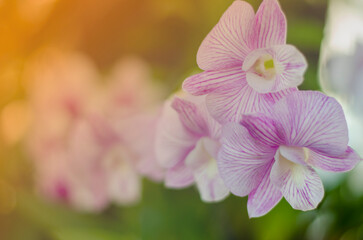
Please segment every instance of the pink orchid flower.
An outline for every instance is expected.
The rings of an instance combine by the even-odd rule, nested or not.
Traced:
[[[154,136],[157,114],[146,114],[150,107],[157,104],[148,97],[156,94],[150,86],[148,73],[143,62],[134,58],[126,59],[117,64],[111,74],[110,83],[103,85],[97,85],[98,72],[86,58],[74,53],[66,54],[52,51],[48,51],[34,59],[28,72],[30,101],[34,112],[34,118],[32,130],[29,136],[29,147],[35,166],[35,176],[38,188],[46,197],[56,201],[64,202],[78,210],[89,211],[101,211],[111,202],[127,205],[137,202],[141,196],[141,177],[146,176],[158,181],[163,178],[163,170],[156,162],[152,140]]]
[[[293,208],[305,211],[315,209],[324,196],[324,189],[321,180],[313,167],[332,172],[339,172],[351,170],[361,159],[348,145],[348,132],[347,125],[342,108],[336,100],[321,93],[310,91],[292,93],[279,101],[265,113],[261,113],[243,116],[241,123],[228,123],[223,130],[222,146],[220,151],[218,160],[220,173],[226,184],[233,194],[240,196],[248,196],[248,211],[250,217],[259,217],[269,212],[280,200],[283,196]]]
[[[221,201],[230,194],[219,174],[216,160],[218,150],[220,146],[219,141],[221,128],[220,124],[211,117],[206,109],[204,97],[195,97],[189,96],[187,100],[175,97],[171,103],[167,101],[163,110],[159,123],[156,136],[156,153],[157,159],[166,170],[165,183],[167,187],[174,188],[183,188],[195,183],[199,191],[203,201],[208,202]]]
[[[149,178],[154,181],[162,181],[165,173],[156,161],[154,145],[153,142],[155,137],[157,121],[159,117],[160,107],[164,90],[152,81],[150,68],[145,62],[138,58],[131,56],[117,62],[110,73],[110,83],[104,88],[103,95],[103,104],[102,106],[103,112],[109,123],[118,135],[122,136],[122,145],[131,152],[135,161],[135,166],[140,174]]]
[[[104,99],[109,103],[105,107],[104,105],[106,114],[110,114],[110,116],[125,117],[132,115],[137,115],[146,110],[155,109],[156,105],[158,107],[163,99],[164,92],[162,88],[154,82],[152,80],[151,70],[146,62],[136,57],[130,56],[117,62],[110,72],[108,82],[104,89]]]
[[[109,203],[109,199],[103,188],[99,176],[103,174],[102,170],[87,172],[94,164],[94,160],[90,159],[86,162],[85,157],[80,160],[74,157],[71,141],[73,135],[81,122],[86,122],[85,118],[91,108],[96,89],[97,70],[89,59],[77,53],[66,53],[51,49],[45,49],[37,54],[28,64],[25,76],[28,86],[30,104],[34,114],[32,125],[28,138],[28,145],[30,154],[34,163],[37,188],[42,194],[52,200],[64,202],[79,210],[88,211],[98,211],[102,209]]]
[[[30,104],[34,117],[32,132],[40,132],[56,138],[62,137],[74,120],[82,116],[91,106],[91,102],[96,94],[97,88],[96,81],[98,77],[97,70],[91,61],[86,57],[78,53],[67,53],[52,49],[44,49],[29,61],[26,67],[25,76]]]
[[[100,195],[105,195],[109,202],[114,202],[121,205],[129,205],[139,201],[141,194],[141,177],[136,168],[136,163],[135,158],[131,151],[125,147],[122,138],[123,136],[117,133],[108,123],[105,119],[100,118],[97,114],[87,118],[76,123],[73,129],[70,133],[69,144],[69,149],[70,155],[74,169],[73,174],[77,178],[91,189],[97,187]]]
[[[67,134],[67,138],[62,141],[54,142],[58,145],[47,147],[53,147],[34,160],[39,161],[36,165],[38,187],[41,192],[52,200],[65,203],[78,210],[92,212],[99,212],[106,208],[111,201],[121,205],[129,205],[139,201],[141,194],[141,177],[136,168],[134,157],[128,149],[124,148],[119,135],[116,134],[105,121],[98,116],[94,115],[75,120]]]
[[[68,136],[65,138],[55,138],[50,135],[42,135],[38,132],[32,134],[38,134],[31,137],[33,144],[39,148],[38,151],[34,151],[32,156],[35,164],[35,176],[38,189],[41,194],[54,201],[65,203],[78,210],[84,211],[95,212],[103,210],[109,203],[110,199],[105,189],[106,183],[103,168],[100,167],[100,162],[98,158],[101,154],[103,149],[89,130],[90,126],[90,122],[84,119],[77,119],[72,124],[69,131],[64,133]]]
[[[255,15],[251,5],[243,1],[235,1],[228,9],[202,43],[197,54],[197,64],[204,72],[193,76],[185,80],[182,89],[194,95],[207,95],[206,101],[208,109],[219,122],[238,121],[243,114],[263,110],[271,103],[275,102],[287,94],[295,90],[298,85],[302,83],[307,64],[305,58],[294,46],[286,45],[286,20],[277,0],[264,0]]]

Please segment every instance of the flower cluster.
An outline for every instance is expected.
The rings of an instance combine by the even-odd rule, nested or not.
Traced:
[[[130,60],[117,65],[108,83],[103,85],[100,92],[95,89],[97,72],[78,56],[71,56],[60,65],[56,58],[43,64],[43,72],[33,77],[42,83],[39,92],[33,91],[31,97],[36,117],[29,142],[34,158],[40,191],[51,197],[62,200],[78,208],[88,210],[102,210],[110,201],[126,204],[136,201],[140,195],[140,177],[145,176],[155,180],[164,180],[167,188],[184,188],[195,184],[204,202],[214,202],[223,200],[231,193],[238,196],[248,196],[247,206],[250,217],[258,217],[267,213],[284,197],[293,208],[305,211],[316,208],[324,196],[323,184],[314,168],[335,172],[350,171],[361,159],[348,144],[348,130],[343,110],[336,100],[319,92],[309,91],[300,91],[296,88],[302,83],[307,63],[302,53],[293,46],[286,43],[287,22],[277,0],[264,0],[256,13],[247,2],[237,0],[228,9],[202,43],[197,54],[197,64],[204,72],[188,77],[183,84],[183,92],[160,104],[148,83],[148,75],[138,61]]]
[[[361,159],[348,145],[348,130],[343,110],[336,100],[321,93],[310,91],[298,91],[297,86],[302,83],[307,64],[303,55],[293,46],[286,44],[286,33],[287,27],[285,16],[276,0],[264,0],[255,15],[253,8],[245,1],[235,1],[224,14],[202,43],[197,54],[197,64],[204,72],[187,78],[183,84],[183,90],[194,96],[178,97],[166,102],[158,129],[156,141],[156,155],[160,163],[167,171],[165,180],[166,186],[174,188],[185,187],[195,182],[204,201],[219,201],[225,198],[229,192],[241,197],[248,196],[248,211],[250,217],[262,216],[268,212],[284,197],[293,208],[306,211],[316,208],[324,194],[323,184],[313,167],[328,171],[339,172],[351,170]]]
[[[36,183],[39,191],[50,199],[66,203],[77,209],[85,211],[99,211],[104,209],[111,201],[125,206],[139,200],[141,193],[141,177],[146,176],[156,181],[162,180],[164,173],[155,160],[155,155],[152,147],[147,147],[154,137],[154,133],[148,129],[155,129],[159,102],[152,89],[147,66],[137,58],[126,58],[117,64],[108,76],[104,83],[98,82],[101,78],[92,63],[85,57],[75,53],[61,53],[57,51],[48,49],[39,54],[29,63],[27,74],[30,102],[34,115],[34,119],[28,139],[30,152],[34,160]]]

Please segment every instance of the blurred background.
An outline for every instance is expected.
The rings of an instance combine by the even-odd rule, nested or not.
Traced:
[[[231,196],[221,203],[209,204],[201,202],[198,192],[193,187],[181,190],[164,189],[163,184],[144,179],[140,203],[126,207],[121,207],[114,204],[97,213],[78,211],[64,205],[47,200],[39,195],[34,185],[34,164],[27,149],[29,133],[35,116],[29,104],[35,84],[28,75],[34,68],[34,59],[43,55],[43,69],[47,69],[49,51],[60,53],[76,53],[88,62],[99,77],[97,81],[103,82],[121,59],[132,56],[143,60],[148,66],[153,84],[163,86],[159,97],[164,99],[173,92],[179,89],[183,80],[188,76],[199,71],[196,62],[196,53],[201,42],[233,0],[62,0],[0,0],[0,177],[0,240],[69,240],[198,239],[351,239],[363,239],[363,211],[362,170],[351,173],[332,176],[322,173],[326,190],[325,198],[316,210],[308,212],[295,211],[283,200],[266,216],[256,219],[248,219],[246,207],[247,198]],[[309,65],[304,82],[300,89],[320,90],[319,79],[319,56],[325,28],[325,46],[330,44],[327,32],[336,32],[334,23],[325,24],[334,21],[349,27],[352,23],[344,24],[345,15],[328,9],[330,3],[325,0],[280,0],[288,21],[288,43],[295,45],[306,55]],[[320,60],[322,84],[327,92],[337,97],[346,107],[354,102],[351,112],[363,110],[362,101],[356,100],[349,101],[343,96],[352,95],[349,89],[341,92],[342,87],[331,87],[328,83],[333,70],[343,73],[336,67],[346,64],[345,58],[338,63],[330,63],[336,55],[325,54],[329,49],[321,51],[325,57]],[[354,9],[362,9],[361,0],[338,0]],[[362,118],[358,115],[354,117],[355,126],[362,126]],[[256,9],[262,0],[248,0]],[[345,86],[347,74],[341,74],[341,85]],[[363,84],[361,90],[354,84],[358,96],[363,95]],[[65,57],[57,60],[68,65],[70,60]],[[361,54],[359,63],[355,68],[360,69],[363,63]],[[351,57],[357,50],[351,50],[345,57]],[[355,142],[355,148],[363,148],[362,144]],[[363,16],[363,11],[358,12],[358,18]],[[363,26],[357,25],[352,32]],[[339,35],[349,36],[348,32]],[[69,69],[72,73],[78,69]],[[362,76],[357,81],[363,82]]]

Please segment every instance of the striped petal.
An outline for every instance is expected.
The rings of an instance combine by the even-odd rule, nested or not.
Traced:
[[[285,44],[286,40],[287,24],[285,16],[281,9],[279,4],[277,0],[264,0],[261,4],[256,14],[254,21],[254,28],[255,34],[254,38],[255,48],[263,48],[270,47],[276,45]]]
[[[302,210],[305,211],[315,209],[322,199],[324,195],[324,189],[321,180],[316,172],[310,167],[297,164],[288,160],[277,153],[275,157],[275,162],[271,170],[270,178],[272,182],[275,186],[279,188],[285,198],[290,204],[294,209]]]
[[[198,138],[186,130],[180,120],[178,114],[171,106],[170,101],[166,101],[164,105],[157,127],[155,139],[155,151],[156,159],[161,166],[165,168],[169,168],[175,166],[179,162],[185,159],[185,158],[194,147],[194,144],[197,142]]]
[[[284,135],[279,131],[281,127],[279,127],[279,123],[268,117],[263,114],[258,113],[253,115],[244,115],[240,124],[247,128],[249,132],[253,138],[270,146],[278,146],[284,143]]]
[[[200,135],[204,134],[208,132],[207,125],[203,116],[196,105],[192,102],[176,97],[175,97],[172,103],[172,107],[178,112],[179,118],[185,128],[193,134]]]
[[[250,40],[250,29],[253,25],[254,11],[251,5],[243,1],[235,1],[226,11],[223,15],[220,20],[203,41],[198,51],[197,58],[197,62],[199,67],[204,70],[215,70],[228,68],[238,66],[242,67],[242,62],[244,58],[250,50],[249,44]]]
[[[354,168],[361,160],[359,156],[352,148],[348,147],[345,153],[342,155],[338,157],[330,157],[323,154],[317,153],[319,152],[311,151],[309,152],[310,156],[308,160],[308,164],[314,167],[319,168],[323,170],[335,172],[343,172],[348,171]]]
[[[281,129],[279,131],[283,133],[286,141],[285,145],[305,147],[318,152],[337,157],[343,155],[347,149],[348,139],[348,132],[346,120],[341,106],[335,99],[327,96],[319,92],[309,91],[298,91],[290,94],[275,104],[273,108],[269,109],[268,117],[272,118],[275,121],[280,123]]]
[[[227,89],[220,89],[214,92],[207,95],[206,99],[207,107],[211,114],[215,119],[221,123],[231,122],[237,122],[241,121],[243,114],[246,114],[263,111],[270,108],[276,102],[285,96],[289,93],[296,91],[296,88],[290,88],[280,92],[265,94],[261,94],[257,92],[248,85],[246,81],[245,81],[240,84],[240,87],[236,86],[232,86]]]
[[[204,95],[214,91],[221,88],[227,88],[230,86],[237,84],[243,80],[241,79],[245,79],[245,73],[241,70],[241,66],[237,67],[213,71],[206,71],[192,76],[186,79],[183,83],[183,90],[191,94],[196,95]]]
[[[307,62],[303,54],[295,47],[291,45],[280,45],[272,47],[272,48],[278,67],[279,74],[277,75],[274,88],[270,91],[278,91],[286,88],[299,86],[304,80],[303,76],[307,68]]]
[[[227,123],[222,130],[222,146],[218,156],[218,167],[222,178],[227,186],[233,194],[240,196],[245,196],[255,189],[261,181],[275,153],[276,149],[263,145],[253,139],[247,129],[237,123]]]
[[[270,176],[271,166],[266,172],[259,186],[248,195],[248,201],[247,205],[248,213],[250,218],[263,216],[269,212],[282,198],[282,194],[280,190],[271,183]]]

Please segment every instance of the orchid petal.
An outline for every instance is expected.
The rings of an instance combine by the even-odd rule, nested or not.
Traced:
[[[197,142],[198,138],[186,130],[180,120],[178,114],[170,105],[170,101],[167,101],[164,105],[162,113],[157,127],[155,139],[155,150],[156,158],[158,162],[162,167],[169,168],[175,166],[179,162],[185,159],[185,158],[193,148],[195,143]]]
[[[206,150],[204,144],[204,139],[206,138],[201,138],[197,143],[195,147],[188,155],[185,160],[185,165],[192,169],[196,169],[207,163],[211,158],[211,157]]]
[[[243,1],[235,1],[226,11],[223,15],[220,20],[203,41],[198,51],[197,58],[197,62],[199,67],[204,70],[214,70],[230,68],[231,67],[242,66],[242,62],[244,58],[250,50],[249,46],[250,36],[250,29],[253,23],[254,15],[254,11],[251,5]]]
[[[254,30],[257,34],[255,36],[255,48],[263,48],[270,47],[274,45],[286,44],[286,40],[287,24],[286,19],[277,0],[264,0],[261,4],[256,14],[254,22]]]
[[[203,141],[204,141],[204,145],[205,149],[211,157],[217,159],[218,153],[220,146],[221,145],[219,141],[214,140],[210,138],[204,138]]]
[[[256,142],[249,133],[247,129],[237,123],[228,123],[223,127],[222,134],[222,146],[218,156],[218,165],[221,176],[227,186],[233,194],[240,196],[247,196],[252,190],[256,188],[262,179],[269,165],[269,162],[273,159],[276,149],[274,149]]]
[[[335,99],[327,96],[319,92],[309,91],[301,91],[292,93],[274,105],[274,107],[268,110],[269,112],[268,116],[280,123],[280,131],[285,134],[286,145],[305,147],[318,152],[329,154],[329,156],[341,156],[346,150],[348,142],[348,132],[346,120],[341,106]]]
[[[208,109],[213,117],[220,123],[233,122],[239,122],[242,118],[243,114],[245,114],[263,111],[270,108],[276,102],[282,98],[289,93],[297,90],[294,88],[287,89],[279,92],[266,94],[260,94],[254,91],[245,81],[239,85],[232,86],[228,89],[221,89],[212,93],[208,94],[206,98],[206,102]]]
[[[127,118],[120,125],[119,123],[116,125],[117,131],[122,138],[122,145],[133,153],[134,157],[133,158],[137,161],[136,167],[138,171],[141,175],[146,176],[152,180],[157,181],[162,180],[164,175],[164,171],[158,162],[155,155],[155,144],[150,143],[154,143],[157,129],[156,127],[158,123],[160,111],[155,112],[153,110],[152,112],[136,114]]]
[[[328,171],[337,172],[343,172],[348,171],[354,168],[355,166],[361,159],[359,156],[352,148],[348,147],[346,151],[343,155],[336,157],[330,157],[320,153],[313,151],[309,152],[310,156],[308,160],[308,164],[314,167],[320,168],[320,169]]]
[[[324,190],[322,182],[318,175],[311,167],[307,166],[300,165],[292,162],[286,159],[277,153],[275,157],[275,162],[271,170],[270,178],[272,182],[275,186],[279,188],[285,198],[290,204],[294,209],[302,210],[304,211],[311,210],[317,207],[324,195]]]
[[[125,205],[133,203],[139,200],[141,195],[141,184],[140,177],[137,172],[133,169],[129,167],[130,168],[118,169],[114,169],[114,173],[109,173],[109,182],[107,186],[110,196],[114,201],[120,204],[124,204]]]
[[[262,114],[256,114],[252,115],[244,115],[240,124],[247,128],[249,132],[253,138],[270,146],[276,146],[276,147],[281,144],[284,143],[284,136],[279,131],[279,126],[278,128],[279,123],[268,117]]]
[[[179,118],[185,128],[193,134],[200,135],[207,132],[205,120],[199,110],[195,104],[189,101],[176,97],[175,97],[172,103],[172,107],[178,112]]]
[[[263,216],[269,212],[282,198],[282,194],[280,190],[271,183],[270,176],[271,166],[267,171],[258,187],[251,192],[248,196],[248,202],[247,204],[248,214],[250,218]]]
[[[213,71],[206,71],[192,76],[186,79],[183,83],[183,89],[187,92],[194,95],[202,95],[207,94],[216,90],[220,88],[228,88],[229,85],[237,84],[242,81],[245,77],[245,73],[241,70],[241,66],[232,68],[224,69]]]
[[[209,138],[203,137],[198,142],[195,147],[190,153],[187,157],[185,161],[186,166],[193,170],[196,184],[201,195],[202,200],[206,202],[219,201],[225,198],[229,194],[229,190],[227,189],[219,175],[216,162],[215,157],[219,148],[219,143]]]
[[[172,106],[178,113],[180,121],[181,121],[185,129],[190,132],[193,136],[198,137],[205,136],[209,137],[213,139],[219,139],[221,130],[221,126],[210,114],[207,108],[206,103],[205,96],[196,96],[188,95],[187,100],[175,97]]]
[[[274,52],[274,57],[275,57],[280,69],[277,70],[281,72],[277,77],[273,91],[278,91],[286,88],[299,86],[303,81],[303,76],[307,68],[307,62],[303,54],[295,47],[291,45],[279,45],[271,48]]]
[[[125,205],[130,204],[140,199],[141,193],[141,184],[140,177],[136,171],[135,167],[132,162],[132,158],[129,152],[122,148],[111,148],[102,160],[103,166],[106,172],[105,176],[107,177],[107,190],[110,197],[115,201],[120,204],[124,204]]]
[[[185,165],[183,161],[182,161],[178,163],[173,167],[168,169],[165,176],[165,186],[169,188],[184,188],[190,186],[194,181],[193,171]]]
[[[185,164],[192,169],[196,169],[200,167],[208,162],[212,159],[216,159],[220,145],[218,142],[206,137],[202,137],[197,143],[195,147],[188,155],[185,160]]]
[[[226,198],[229,194],[229,190],[228,190],[218,172],[217,164],[215,159],[210,159],[204,166],[197,170],[195,174],[194,174],[197,187],[200,193],[201,197],[204,202],[215,202],[220,201]]]

